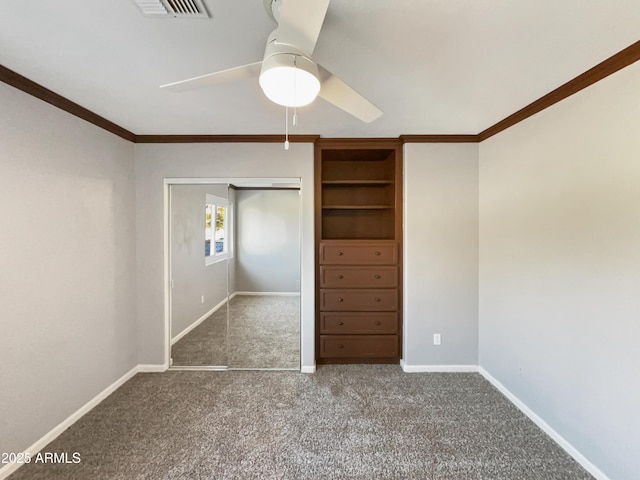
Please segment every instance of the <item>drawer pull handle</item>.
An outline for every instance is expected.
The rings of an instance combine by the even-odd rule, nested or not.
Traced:
[[[379,321],[375,321],[375,325],[381,325],[381,322]]]
[[[340,275],[337,276],[338,279],[343,279],[344,277],[344,276],[340,274]]]
[[[381,300],[381,298],[377,297],[375,297],[375,301],[378,302],[382,301]]]
[[[382,277],[378,274],[377,274],[375,275],[374,276],[375,279],[379,279]]]
[[[381,252],[379,251],[375,251],[375,255],[377,256],[381,255]]]
[[[344,322],[340,321],[336,323],[338,324],[337,325],[341,326],[344,324],[342,323]]]
[[[341,298],[338,298],[338,302],[343,302],[344,301],[343,298],[339,297]]]
[[[342,256],[343,254],[343,252],[342,251],[338,251],[337,254],[338,256]]]
[[[338,344],[338,348],[341,349],[345,348],[344,347],[344,345],[342,344]]]

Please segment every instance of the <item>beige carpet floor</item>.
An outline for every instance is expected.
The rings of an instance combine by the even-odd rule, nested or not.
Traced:
[[[56,453],[80,453],[80,464],[27,464],[11,476],[10,480],[127,480],[212,479],[361,480],[410,479],[439,480],[593,480],[585,471],[478,373],[403,373],[398,365],[324,365],[314,374],[280,371],[177,371],[153,374],[138,374],[44,449]]]
[[[172,346],[173,366],[227,366],[231,368],[257,368],[300,369],[300,296],[266,296],[236,295],[229,303],[229,317],[228,326],[226,307],[221,308]]]

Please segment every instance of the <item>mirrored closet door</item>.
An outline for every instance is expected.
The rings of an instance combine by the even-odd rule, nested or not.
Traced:
[[[246,368],[299,369],[300,363],[300,197],[298,184],[290,187],[278,187],[235,186],[236,236],[236,247],[233,259],[230,263],[230,291],[228,340],[229,368]]]
[[[267,182],[262,179],[229,179],[228,183],[169,185],[169,257],[171,285],[170,309],[171,341],[171,368],[285,369],[298,370],[300,365],[300,206],[299,183]]]
[[[228,363],[227,342],[228,320],[228,266],[230,250],[230,204],[226,183],[205,185],[170,185],[170,261],[171,283],[171,366],[176,367],[226,367]]]

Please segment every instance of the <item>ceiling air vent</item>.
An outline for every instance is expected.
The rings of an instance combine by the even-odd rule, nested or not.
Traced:
[[[210,18],[204,5],[203,0],[133,0],[140,9],[143,15],[158,18]]]

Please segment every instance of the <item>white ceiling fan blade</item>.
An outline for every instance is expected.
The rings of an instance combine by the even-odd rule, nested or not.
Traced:
[[[366,123],[370,123],[381,116],[383,112],[339,78],[324,68],[318,65],[321,78],[321,88],[318,96]]]
[[[260,71],[262,62],[258,62],[249,64],[208,74],[160,86],[160,88],[169,90],[175,92],[180,92],[209,86],[224,83],[228,83],[248,78],[258,77]]]
[[[276,38],[276,42],[291,45],[310,55],[313,53],[330,1],[331,0],[283,0],[280,8]]]

